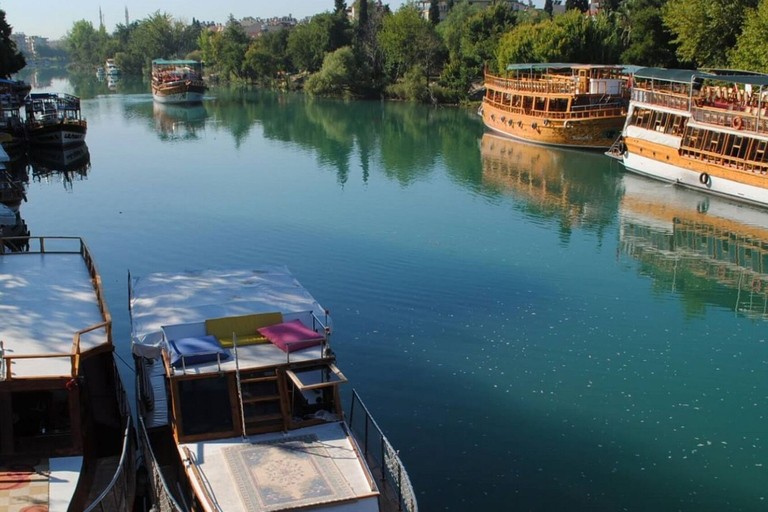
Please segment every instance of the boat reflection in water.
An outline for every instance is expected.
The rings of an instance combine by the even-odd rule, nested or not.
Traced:
[[[205,128],[205,123],[208,116],[208,112],[203,104],[191,104],[187,105],[171,104],[164,104],[153,101],[153,112],[157,131],[161,139],[169,141],[188,140],[194,140],[199,139],[199,132]]]
[[[559,222],[561,240],[566,241],[575,227],[602,234],[607,226],[613,222],[620,198],[620,189],[618,175],[606,172],[610,164],[601,155],[587,152],[540,146],[485,133],[480,142],[483,173],[483,185],[485,189],[507,193],[521,200],[520,204],[527,214],[539,219],[550,219]]]
[[[46,148],[36,147],[29,153],[29,161],[32,172],[33,179],[37,181],[46,181],[56,178],[60,178],[66,188],[71,189],[73,181],[86,179],[91,167],[89,150],[86,143],[75,146],[63,148],[52,147]]]
[[[640,271],[653,279],[659,288],[680,293],[689,311],[699,311],[708,303],[734,310],[747,316],[768,319],[768,211],[668,185],[626,173],[622,178],[625,191],[620,207],[620,250],[641,263]]]

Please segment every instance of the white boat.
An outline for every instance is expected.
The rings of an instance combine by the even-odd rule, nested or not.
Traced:
[[[101,67],[101,66],[97,68],[96,75],[97,79],[103,80],[105,78],[106,74],[104,67]]]
[[[634,72],[629,109],[622,135],[608,153],[622,161],[627,170],[692,189],[768,207],[768,115],[768,75],[724,70],[710,72],[653,68],[643,68]]]
[[[100,278],[87,247],[80,238],[15,238],[0,238],[0,398],[0,511],[45,510],[49,512],[131,510],[135,491],[135,444],[129,407],[113,357],[112,322],[105,301]]]
[[[152,89],[153,99],[160,103],[197,103],[202,102],[207,88],[203,81],[203,66],[201,62],[190,60],[171,60],[157,59],[152,61]]]
[[[120,73],[120,69],[116,65],[114,59],[107,59],[105,65],[105,73],[107,77],[117,77]]]
[[[26,129],[30,143],[34,145],[51,145],[59,147],[82,144],[85,140],[87,129],[87,121],[82,117],[79,97],[63,93],[31,93],[25,102],[26,118]]]
[[[341,511],[418,510],[408,477],[397,455],[354,393],[350,417],[343,416],[339,388],[347,380],[337,367],[330,343],[332,325],[327,313],[284,267],[257,271],[244,270],[154,274],[130,280],[130,307],[133,351],[137,373],[137,404],[140,437],[158,507],[162,510],[202,510],[210,512],[263,510],[278,511],[302,509]],[[353,435],[356,427],[367,434],[362,439]]]

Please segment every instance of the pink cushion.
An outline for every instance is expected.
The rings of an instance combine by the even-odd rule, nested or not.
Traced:
[[[257,329],[259,333],[286,353],[314,346],[320,345],[322,340],[324,340],[324,335],[316,332],[306,326],[298,319],[291,321],[277,324]]]

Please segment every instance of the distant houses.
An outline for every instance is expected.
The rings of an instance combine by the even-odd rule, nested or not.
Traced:
[[[265,33],[283,29],[292,29],[300,22],[290,14],[288,16],[265,18],[247,16],[238,21],[246,34],[251,38],[257,38]],[[217,32],[221,32],[226,28],[226,24],[211,24],[207,27],[209,31]]]
[[[482,8],[488,8],[491,4],[499,2],[506,3],[512,11],[524,11],[535,8],[532,3],[532,0],[529,0],[525,3],[514,0],[468,0],[469,5],[476,5]],[[416,4],[422,15],[425,19],[429,19],[429,13],[431,2],[431,0],[418,0]],[[441,0],[438,2],[439,16],[440,21],[443,21],[447,15],[449,10],[449,2],[446,0]]]

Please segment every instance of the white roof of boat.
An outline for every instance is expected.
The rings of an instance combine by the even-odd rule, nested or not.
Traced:
[[[294,508],[315,507],[330,511],[378,511],[378,490],[372,490],[366,476],[366,472],[340,421],[290,431],[285,434],[281,432],[249,436],[245,441],[242,437],[182,444],[179,448],[182,459],[187,459],[182,447],[188,448],[205,481],[210,494],[220,509],[230,512],[246,512],[250,510],[286,510]],[[302,439],[310,443],[301,444]],[[197,482],[192,478],[193,486]]]
[[[286,267],[272,267],[258,270],[207,270],[176,273],[157,273],[131,279],[131,292],[130,303],[134,352],[147,354],[160,346],[162,327],[203,321],[207,319],[267,312],[280,312],[284,314],[312,311],[319,316],[325,311],[309,292],[297,281]]]
[[[104,321],[91,278],[84,259],[79,253],[7,253],[0,256],[0,336],[6,356],[61,354],[59,358],[21,358],[12,361],[12,378],[69,376],[71,372],[71,352],[75,333]],[[81,353],[108,342],[105,329],[98,329],[81,337]]]

